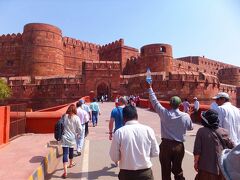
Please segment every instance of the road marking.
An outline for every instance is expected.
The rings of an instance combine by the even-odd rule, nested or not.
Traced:
[[[189,152],[190,151],[185,150],[186,153],[192,156],[193,156],[193,153]]]
[[[81,180],[86,180],[88,179],[88,175],[89,159],[89,140],[85,139],[84,151],[82,163],[83,164],[82,167],[82,176]]]

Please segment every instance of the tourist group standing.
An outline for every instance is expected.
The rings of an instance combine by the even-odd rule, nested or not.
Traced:
[[[170,104],[171,108],[169,110],[163,107],[156,97],[150,83],[147,84],[149,96],[152,106],[160,118],[161,130],[161,142],[159,147],[160,153],[158,154],[158,150],[152,129],[146,126],[141,125],[137,120],[138,118],[136,108],[131,104],[124,107],[118,115],[123,117],[123,126],[119,128],[117,124],[121,118],[111,117],[109,128],[110,138],[112,142],[110,150],[110,157],[115,163],[119,162],[120,171],[117,177],[121,180],[148,180],[153,179],[151,167],[150,157],[159,156],[159,160],[161,165],[162,180],[171,180],[171,173],[173,173],[175,180],[183,180],[185,179],[182,167],[182,162],[185,151],[184,144],[186,131],[193,129],[192,121],[189,114],[191,113],[190,104],[187,99],[183,102],[184,112],[180,111],[179,108],[181,101],[180,97],[174,95],[170,100]],[[206,111],[199,113],[200,105],[197,97],[194,98],[193,113],[193,120],[197,122],[197,116],[200,114],[202,126],[197,132],[193,150],[194,158],[193,166],[197,173],[194,180],[240,180],[240,161],[236,162],[231,162],[233,157],[239,160],[240,156],[240,113],[239,109],[232,105],[229,101],[230,97],[227,93],[220,92],[213,98],[217,106]],[[116,114],[116,107],[111,113]],[[113,132],[113,122],[115,122],[115,128]]]
[[[171,180],[172,173],[175,180],[185,180],[184,172],[182,168],[182,163],[185,152],[184,144],[186,131],[193,129],[192,121],[189,114],[191,113],[190,104],[186,98],[183,104],[179,96],[173,96],[170,100],[170,109],[166,109],[158,100],[152,88],[151,82],[146,84],[149,95],[149,99],[160,120],[161,130],[161,142],[159,146],[153,129],[138,122],[138,115],[135,103],[123,97],[118,97],[118,106],[112,109],[108,126],[109,132],[109,140],[112,140],[109,154],[111,159],[120,170],[118,176],[119,180],[153,180],[152,165],[151,158],[158,156],[161,166],[162,180]],[[194,158],[193,166],[197,173],[195,179],[196,180],[240,180],[240,174],[240,113],[239,109],[231,104],[229,95],[225,92],[221,92],[212,98],[216,104],[206,111],[199,112],[200,106],[197,98],[194,98],[194,114],[193,118],[196,120],[197,113],[200,114],[202,127],[197,132],[194,144],[193,152]],[[62,137],[63,159],[63,178],[67,178],[67,168],[72,168],[75,164],[73,161],[73,150],[76,145],[77,154],[81,155],[84,144],[84,139],[87,135],[88,121],[92,120],[93,127],[97,126],[98,122],[98,115],[100,115],[100,108],[95,98],[88,108],[83,99],[77,103],[77,107],[73,104],[69,106],[66,112],[63,116],[64,122],[64,132]],[[183,112],[179,110],[181,103],[184,107]]]

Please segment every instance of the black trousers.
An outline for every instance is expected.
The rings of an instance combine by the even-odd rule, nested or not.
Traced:
[[[118,176],[119,180],[154,180],[151,168],[147,168],[149,169],[137,170],[128,170],[120,169],[119,175]]]
[[[181,142],[176,141],[162,138],[162,141],[160,145],[160,152],[159,159],[161,164],[162,176],[162,180],[171,180],[171,171],[174,175],[174,179],[177,180],[185,180],[184,175],[183,177],[182,162],[184,155],[184,144]]]

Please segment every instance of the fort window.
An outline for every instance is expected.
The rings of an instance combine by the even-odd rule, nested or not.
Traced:
[[[166,52],[166,48],[164,47],[160,47],[160,52]]]
[[[141,54],[144,55],[144,49],[141,49]]]

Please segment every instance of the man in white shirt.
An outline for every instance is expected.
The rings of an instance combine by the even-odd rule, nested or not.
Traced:
[[[153,129],[145,125],[140,124],[137,120],[138,118],[137,111],[135,107],[130,105],[123,108],[123,118],[125,122],[125,126],[122,127],[116,130],[114,134],[110,150],[110,157],[115,163],[119,161],[120,172],[118,176],[120,180],[153,180],[153,177],[151,168],[152,164],[150,160],[151,157],[159,156],[159,148]]]
[[[235,144],[236,145],[240,144],[240,110],[229,102],[230,98],[228,94],[224,92],[219,92],[217,95],[212,98],[212,99],[216,99],[215,100],[218,105],[218,111],[217,109],[219,116],[219,126],[228,130],[231,139]]]
[[[82,109],[86,111],[88,114],[88,120],[85,124],[85,137],[88,135],[89,131],[88,124],[91,119],[91,111],[89,106],[85,104],[85,100],[81,99],[79,100],[82,104]]]
[[[83,148],[85,137],[85,126],[86,122],[90,121],[89,120],[89,116],[87,112],[82,108],[83,102],[84,101],[80,100],[77,105],[77,115],[80,119],[81,125],[82,125],[82,129],[81,134],[77,137],[76,138],[77,146],[76,150],[77,148],[77,153],[80,157],[81,153],[81,152]]]

